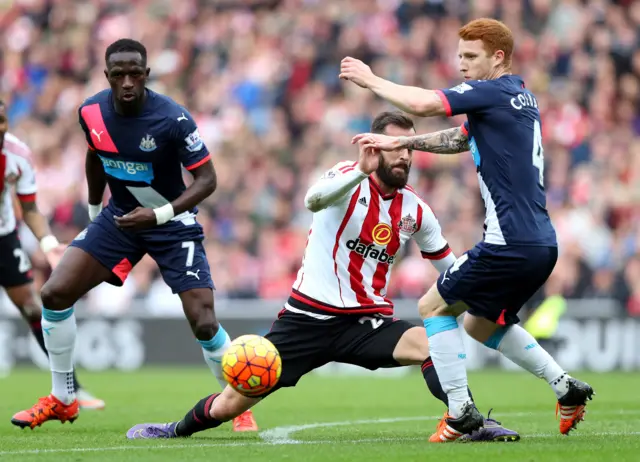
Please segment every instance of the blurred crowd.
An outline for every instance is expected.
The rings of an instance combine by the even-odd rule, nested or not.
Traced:
[[[353,134],[368,130],[372,117],[389,107],[364,90],[338,79],[339,61],[347,55],[363,59],[379,75],[399,83],[429,88],[444,88],[460,83],[456,52],[458,28],[467,20],[480,17],[498,17],[511,27],[517,40],[513,72],[521,75],[538,100],[542,114],[548,206],[559,237],[561,257],[542,295],[561,294],[567,297],[614,297],[629,314],[640,315],[640,46],[640,2],[593,0],[19,0],[1,2],[0,93],[10,106],[11,131],[27,142],[35,153],[39,188],[38,203],[61,240],[69,241],[88,223],[84,161],[86,142],[77,121],[77,106],[88,96],[106,87],[103,56],[107,45],[122,36],[141,40],[148,49],[152,88],[173,98],[190,109],[213,156],[219,179],[218,190],[201,206],[199,219],[206,229],[206,246],[219,298],[285,299],[300,264],[311,216],[302,203],[308,185],[337,161],[356,158],[357,152],[349,143]],[[460,253],[481,239],[484,212],[471,155],[445,156],[415,152],[410,182],[436,212],[454,252]],[[150,310],[178,310],[152,261],[144,260],[134,269],[123,290],[100,286],[90,294],[92,310],[113,312],[126,311],[142,300]],[[390,294],[395,297],[418,297],[436,279],[436,273],[412,245],[395,267]],[[462,123],[463,118],[417,120],[418,132],[439,130]],[[38,284],[48,275],[45,263],[34,250]]]

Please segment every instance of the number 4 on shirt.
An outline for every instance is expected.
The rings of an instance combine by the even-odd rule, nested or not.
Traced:
[[[539,184],[544,187],[544,150],[542,146],[542,139],[540,122],[536,120],[534,123],[533,144],[532,151],[532,158],[533,164],[539,171]]]

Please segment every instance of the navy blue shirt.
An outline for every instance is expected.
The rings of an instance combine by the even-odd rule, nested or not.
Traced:
[[[443,102],[448,116],[466,114],[468,119],[462,128],[468,132],[470,150],[477,169],[479,183],[486,210],[484,241],[491,244],[504,245],[534,245],[557,246],[556,234],[546,207],[546,195],[543,182],[544,160],[538,104],[532,93],[525,88],[521,77],[514,75],[506,75],[494,80],[467,81],[453,88],[437,91]]]
[[[186,188],[182,175],[182,167],[191,170],[210,160],[210,154],[200,137],[197,126],[188,111],[170,98],[147,89],[147,96],[142,112],[134,117],[121,116],[115,111],[111,89],[100,92],[84,101],[79,110],[79,120],[90,148],[101,159],[111,193],[110,206],[123,215],[140,206],[154,208],[167,204],[179,197]]]

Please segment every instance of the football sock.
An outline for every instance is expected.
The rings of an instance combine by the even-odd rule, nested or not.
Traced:
[[[465,363],[466,356],[462,337],[458,329],[458,324],[455,316],[438,316],[425,319],[424,323],[429,341],[429,347],[433,364],[440,379],[441,386],[448,398],[450,416],[457,418],[461,416],[463,407],[471,401],[468,391]]]
[[[31,330],[38,344],[42,350],[47,356],[49,355],[45,345],[42,328],[41,321],[37,321],[30,324]],[[74,391],[78,391],[81,387],[76,375],[75,371],[74,369],[73,375],[74,387]]]
[[[422,370],[423,376],[428,387],[433,396],[441,401],[448,407],[448,399],[447,395],[442,388],[437,372],[433,364],[431,357],[429,357],[422,363]],[[473,402],[473,396],[469,387],[467,390],[470,398]]]
[[[208,396],[200,400],[185,416],[182,420],[177,423],[175,431],[177,436],[185,437],[201,431],[217,427],[223,423],[223,422],[211,417],[210,412],[213,402],[220,393],[216,393]]]
[[[231,341],[229,336],[223,327],[220,324],[217,333],[208,341],[198,340],[202,348],[205,361],[213,373],[223,390],[227,384],[222,372],[221,360],[224,353],[230,345]]]
[[[546,380],[552,387],[558,398],[562,397],[568,391],[568,381],[570,377],[545,350],[541,347],[530,333],[518,325],[514,325],[507,327],[501,327],[486,341],[485,345],[500,352],[514,363],[538,377]]]
[[[49,356],[50,369],[52,373],[52,395],[64,403],[69,404],[75,400],[73,357],[76,338],[76,320],[73,307],[60,311],[54,311],[43,308],[41,322],[45,346]]]

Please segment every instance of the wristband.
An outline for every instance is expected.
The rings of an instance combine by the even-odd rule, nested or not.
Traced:
[[[90,204],[88,204],[88,211],[90,220],[93,221],[101,212],[103,207],[102,203],[96,205]]]
[[[164,224],[171,220],[175,216],[173,206],[169,203],[161,207],[153,209],[153,211],[156,216],[156,220],[158,225]]]
[[[55,236],[51,235],[47,235],[40,240],[40,247],[43,253],[48,253],[59,245],[59,242]]]

